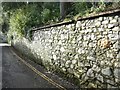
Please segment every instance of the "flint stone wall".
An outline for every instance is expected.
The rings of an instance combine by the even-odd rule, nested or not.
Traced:
[[[55,26],[41,29],[33,32],[33,38],[32,42],[30,42],[26,39],[19,40],[15,41],[14,46],[23,53],[31,57],[32,57],[36,58],[36,62],[42,63],[46,68],[54,70],[59,70],[63,72],[65,74],[69,76],[77,78],[78,81],[80,86],[86,88],[84,87],[90,88],[88,87],[101,88],[120,88],[120,36],[120,17],[119,13],[115,14],[112,14],[100,16],[93,18],[82,20],[77,21],[73,23],[66,25]]]

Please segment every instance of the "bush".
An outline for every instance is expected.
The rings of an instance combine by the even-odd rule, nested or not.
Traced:
[[[82,13],[80,14],[84,14],[86,10],[90,8],[91,7],[91,3],[85,2],[76,2],[78,3],[74,3],[73,7],[75,8],[75,14]]]
[[[47,2],[44,2],[42,6],[42,10],[41,14],[42,22],[43,25],[50,24],[51,24],[58,21],[58,20],[60,16],[58,15],[60,15],[59,8],[59,3],[55,2],[57,3],[53,2],[55,3],[51,2],[52,3]]]
[[[30,6],[25,6],[20,9],[18,9],[15,11],[11,13],[9,25],[10,27],[9,26],[8,36],[9,40],[12,35],[14,40],[15,39],[19,37],[20,38],[21,37],[25,37],[26,36],[29,29],[30,28],[34,26],[39,25],[41,22],[41,14],[38,12],[40,12],[39,9],[37,11],[37,5],[28,5]]]

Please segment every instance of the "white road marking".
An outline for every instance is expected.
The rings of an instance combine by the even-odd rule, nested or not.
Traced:
[[[12,46],[10,44],[6,43],[0,43],[0,46]]]

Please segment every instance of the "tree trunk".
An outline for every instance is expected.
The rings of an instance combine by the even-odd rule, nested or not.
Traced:
[[[65,18],[66,14],[66,9],[65,4],[66,6],[66,2],[60,2],[60,19],[63,20]]]
[[[67,0],[66,1],[65,3],[64,0],[60,0],[60,18],[61,20],[65,19],[66,15],[68,15],[69,14],[72,7],[71,6],[71,2],[67,2]]]

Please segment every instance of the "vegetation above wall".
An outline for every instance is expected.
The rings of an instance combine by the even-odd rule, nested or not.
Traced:
[[[8,37],[12,35],[11,34],[15,37],[15,33],[13,32],[18,32],[16,33],[20,35],[18,36],[27,36],[26,34],[28,33],[30,28],[44,26],[44,25],[48,25],[59,22],[63,21],[63,22],[71,20],[76,20],[84,16],[89,16],[89,15],[98,13],[104,11],[106,11],[114,9],[120,8],[120,2],[103,2],[103,0],[100,2],[76,2],[66,3],[69,4],[66,8],[60,8],[60,5],[62,5],[58,2],[50,2],[52,3],[46,2],[41,2],[37,3],[33,2],[28,3],[22,2],[4,2],[2,3],[3,11],[3,20],[1,20],[3,25],[3,32],[9,31],[8,32]],[[61,19],[61,11],[66,14],[64,19]],[[65,9],[66,10],[61,10],[61,9]]]

